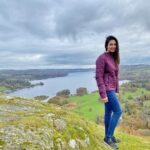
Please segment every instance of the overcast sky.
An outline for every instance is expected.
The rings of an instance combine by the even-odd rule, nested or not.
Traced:
[[[15,68],[19,69],[34,68],[80,68],[95,67],[95,60],[101,53],[105,51],[104,44],[106,36],[113,35],[117,37],[120,45],[120,51],[121,65],[128,64],[150,64],[150,1],[148,0],[106,0],[52,0],[0,0],[0,68]]]

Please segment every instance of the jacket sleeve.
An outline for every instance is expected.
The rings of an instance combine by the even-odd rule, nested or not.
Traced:
[[[103,57],[99,57],[96,61],[96,73],[95,77],[99,92],[99,94],[102,99],[107,97],[106,92],[106,90],[104,82],[104,73],[105,65],[105,61]]]
[[[119,93],[119,66],[118,69],[116,76],[116,87],[115,92],[118,93]]]

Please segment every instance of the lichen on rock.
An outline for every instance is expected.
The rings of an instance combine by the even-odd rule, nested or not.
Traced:
[[[4,95],[0,95],[0,149],[7,150],[85,150],[83,149],[90,150],[95,147],[94,145],[98,143],[96,137],[95,139],[96,132],[93,132],[96,124],[88,121],[84,118],[70,111],[61,108],[61,107],[54,104],[36,101],[37,100],[28,99],[17,97],[11,97]],[[100,147],[104,148],[107,146],[98,144]]]

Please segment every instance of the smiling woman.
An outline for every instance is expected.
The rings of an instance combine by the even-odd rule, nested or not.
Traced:
[[[108,39],[107,38],[105,45],[106,48],[106,52],[104,52],[97,58],[96,63],[96,76],[95,76],[97,83],[97,85],[99,89],[99,93],[102,99],[106,98],[106,91],[109,90],[115,90],[116,93],[119,93],[119,79],[118,81],[119,67],[118,62],[120,62],[119,58],[117,56],[119,55],[114,53],[117,53],[117,49],[115,52],[114,50],[115,44],[114,40],[110,40],[110,44],[108,41]],[[108,49],[107,47],[108,44]]]
[[[105,124],[105,135],[104,142],[110,146],[116,149],[117,148],[118,150],[118,146],[115,144],[121,140],[115,138],[114,136],[114,132],[117,125],[119,119],[122,113],[122,109],[120,105],[119,100],[116,94],[117,93],[119,93],[119,78],[118,80],[119,66],[120,61],[119,56],[119,47],[118,40],[113,36],[109,36],[106,38],[105,45],[105,49],[106,51],[104,52],[97,58],[96,63],[96,74],[95,78],[97,83],[97,86],[99,90],[99,94],[101,98],[102,102],[104,102],[105,108],[104,122]]]

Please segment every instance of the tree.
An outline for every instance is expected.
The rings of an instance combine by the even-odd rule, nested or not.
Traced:
[[[82,96],[88,93],[87,90],[87,88],[81,87],[76,90],[76,95],[81,96]]]

